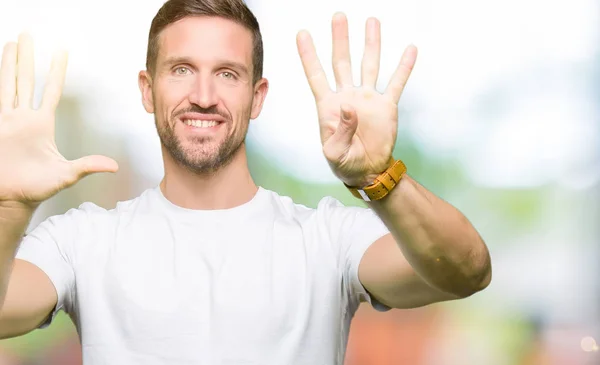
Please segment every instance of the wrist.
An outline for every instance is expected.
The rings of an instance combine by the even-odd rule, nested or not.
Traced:
[[[346,186],[353,187],[361,189],[375,183],[376,179],[380,174],[369,174],[356,179],[348,180],[342,180],[342,181]]]
[[[346,186],[354,196],[365,201],[379,200],[382,199],[390,193],[400,182],[403,176],[406,172],[406,167],[401,160],[396,160],[383,172],[374,178],[374,182],[369,185],[360,187],[361,186],[354,186],[344,183]],[[363,184],[367,182],[361,182],[358,184]]]
[[[374,184],[379,176],[386,172],[386,170],[392,166],[395,162],[394,158],[390,157],[385,167],[381,171],[371,172],[365,174],[359,177],[353,179],[343,180],[341,181],[347,186],[352,187],[360,189]]]
[[[40,204],[38,203],[25,203],[17,201],[4,201],[0,200],[0,220],[3,220],[11,222],[18,221],[29,220],[34,213],[37,208]]]
[[[0,259],[8,257],[12,258],[28,227],[35,211],[32,207],[20,202],[8,201],[0,201]],[[3,265],[0,262],[0,267]]]

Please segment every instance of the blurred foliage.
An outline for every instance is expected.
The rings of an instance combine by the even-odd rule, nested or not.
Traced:
[[[55,344],[68,337],[75,334],[75,328],[73,322],[62,310],[54,319],[51,325],[47,328],[35,330],[25,335],[1,341],[2,346],[16,352],[20,356],[26,359],[36,357],[41,353],[50,348]]]
[[[472,199],[476,201],[482,211],[488,206],[503,224],[519,230],[527,229],[531,229],[533,224],[541,217],[545,209],[549,209],[548,203],[548,195],[553,192],[543,189],[513,189],[509,190],[491,189],[473,189],[473,195]]]

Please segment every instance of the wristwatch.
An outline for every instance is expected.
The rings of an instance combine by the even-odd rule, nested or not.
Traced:
[[[388,195],[400,181],[403,175],[406,173],[407,169],[404,163],[400,160],[395,160],[388,169],[378,176],[373,184],[362,188],[352,187],[344,184],[350,191],[352,195],[367,202],[381,199]]]

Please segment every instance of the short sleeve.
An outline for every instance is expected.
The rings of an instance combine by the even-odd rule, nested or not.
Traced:
[[[389,233],[388,229],[377,215],[370,209],[358,207],[347,207],[334,198],[328,197],[320,201],[317,210],[321,211],[320,217],[325,225],[337,260],[342,280],[342,287],[352,312],[357,309],[361,301],[366,301],[379,311],[386,311],[390,308],[371,297],[360,281],[358,275],[358,269],[365,252],[375,241]]]
[[[73,244],[81,227],[82,212],[77,209],[71,209],[67,213],[47,218],[22,239],[15,258],[30,262],[40,268],[50,279],[56,289],[58,300],[55,308],[47,321],[39,327],[44,328],[48,326],[60,310],[70,311],[72,307],[75,281],[75,275],[73,267]]]

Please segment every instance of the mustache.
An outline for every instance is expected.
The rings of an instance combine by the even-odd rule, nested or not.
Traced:
[[[224,111],[220,110],[215,106],[212,106],[208,108],[203,108],[196,105],[191,106],[191,107],[180,110],[173,114],[172,118],[176,118],[186,113],[192,113],[207,114],[218,115],[229,121],[231,119],[228,113]]]

